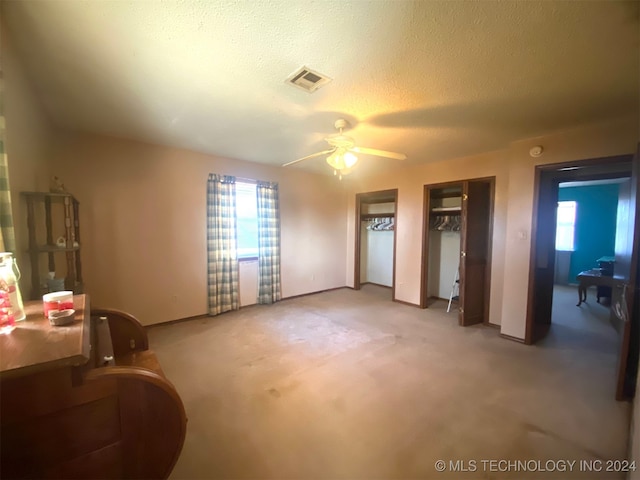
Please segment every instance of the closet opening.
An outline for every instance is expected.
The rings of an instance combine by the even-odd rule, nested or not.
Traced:
[[[426,234],[428,238],[427,258],[428,270],[426,308],[438,300],[447,300],[447,311],[458,311],[459,297],[459,264],[461,248],[460,232],[462,225],[462,184],[454,184],[450,186],[434,187],[429,189],[429,210],[428,223],[428,230]]]
[[[438,307],[443,308],[453,316],[457,314],[459,324],[465,326],[480,323],[489,324],[489,313],[493,211],[495,177],[491,177],[424,186],[424,209],[420,308]]]
[[[395,300],[396,235],[397,189],[356,194],[356,235],[354,277],[354,289],[359,290],[363,284],[371,284],[389,288],[391,293],[391,299]]]

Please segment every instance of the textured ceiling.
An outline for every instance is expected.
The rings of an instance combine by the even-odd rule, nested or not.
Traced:
[[[637,113],[639,77],[639,2],[519,1],[508,2],[434,1],[181,1],[3,1],[3,19],[49,116],[60,127],[131,138],[234,158],[277,165],[325,148],[323,137],[333,132],[333,121],[342,116],[355,126],[350,132],[359,145],[407,153],[406,165],[498,149],[515,140],[581,124]],[[304,64],[335,79],[311,95],[284,83],[285,78]],[[327,168],[320,157],[291,168]],[[395,161],[366,159],[375,165]]]

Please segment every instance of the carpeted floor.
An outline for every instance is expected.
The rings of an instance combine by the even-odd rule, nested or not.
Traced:
[[[537,346],[528,346],[500,338],[498,329],[483,326],[459,327],[455,313],[446,314],[446,303],[438,302],[426,310],[391,302],[389,289],[368,285],[360,291],[344,289],[283,301],[271,306],[254,306],[213,318],[203,318],[149,329],[151,347],[156,351],[165,372],[182,396],[189,420],[185,446],[171,479],[220,478],[326,479],[407,478],[625,478],[621,474],[585,471],[577,462],[568,472],[544,472],[540,469],[564,468],[558,460],[591,461],[626,458],[630,404],[615,402],[616,335],[608,323],[608,308],[597,304],[591,290],[588,303],[576,308],[576,288],[556,287],[553,326],[547,338]],[[542,460],[525,464],[491,463],[487,460]],[[446,472],[436,472],[435,461],[445,460]]]

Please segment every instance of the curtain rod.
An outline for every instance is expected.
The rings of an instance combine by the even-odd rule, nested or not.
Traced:
[[[279,183],[277,181],[269,180],[263,180],[253,179],[242,177],[236,176],[236,181],[241,181],[239,182],[245,183],[256,184],[260,182],[265,183],[271,183],[275,184]]]
[[[278,183],[278,182],[271,180],[261,180],[243,177],[239,176],[231,175],[224,175],[223,173],[223,176],[230,176],[234,177],[236,181],[239,181],[243,183],[256,184],[260,182],[269,183]]]
[[[259,180],[242,177],[236,176],[236,181],[240,181],[244,183],[250,183],[257,184]]]

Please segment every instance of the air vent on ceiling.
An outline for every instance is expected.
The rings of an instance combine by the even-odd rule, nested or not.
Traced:
[[[320,73],[305,66],[303,66],[288,77],[286,81],[287,82],[310,93],[314,92],[322,86],[330,82],[332,79]]]

